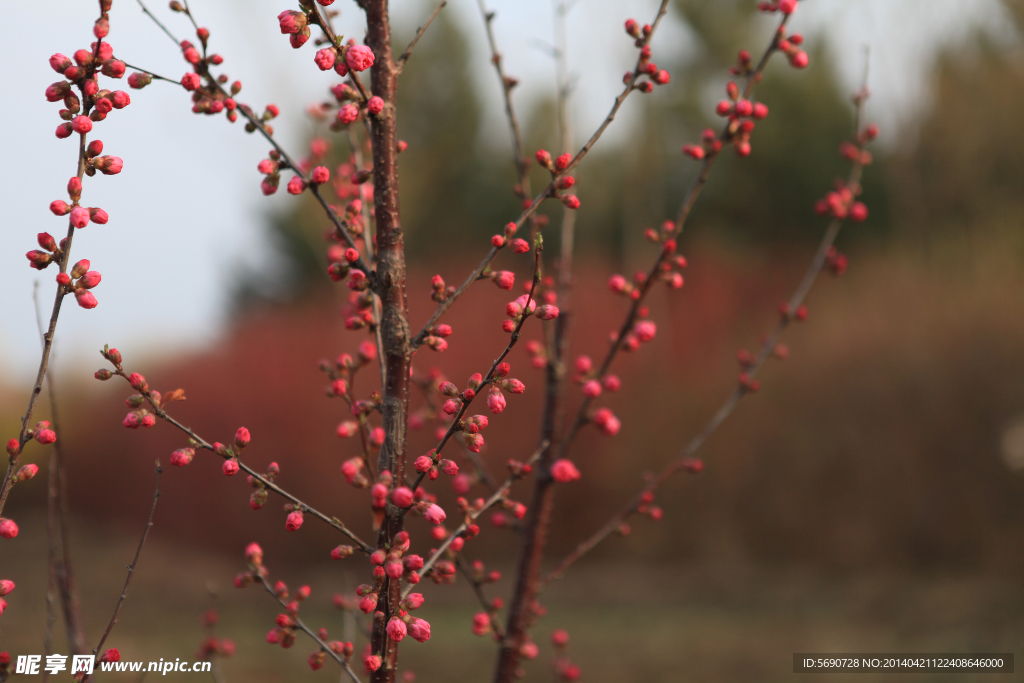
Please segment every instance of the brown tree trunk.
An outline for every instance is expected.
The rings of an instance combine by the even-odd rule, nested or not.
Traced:
[[[364,0],[362,4],[367,16],[367,44],[374,53],[375,60],[371,72],[371,94],[381,97],[385,103],[383,111],[371,118],[371,138],[373,153],[374,203],[377,235],[376,270],[371,276],[372,285],[381,302],[380,327],[384,354],[385,380],[382,395],[382,409],[385,440],[380,452],[379,471],[390,470],[398,483],[404,480],[404,472],[409,394],[409,371],[411,359],[410,331],[408,322],[403,234],[400,221],[397,162],[396,103],[398,70],[393,57],[387,0]],[[370,678],[375,683],[393,683],[396,675],[398,646],[386,636],[385,625],[398,608],[401,587],[399,581],[387,579],[377,608],[384,613],[384,621],[375,622],[372,637],[373,651],[382,655],[383,665]],[[403,518],[398,509],[389,505],[378,538],[378,547],[387,546],[403,526]]]

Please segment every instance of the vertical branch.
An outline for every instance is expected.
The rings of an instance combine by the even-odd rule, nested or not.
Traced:
[[[47,503],[48,574],[46,634],[44,641],[45,654],[51,654],[53,628],[56,621],[56,592],[60,593],[69,646],[74,654],[87,652],[88,647],[81,621],[80,608],[70,559],[66,509],[63,481],[63,464],[64,460],[62,440],[58,440],[53,446],[48,468]],[[51,419],[55,430],[60,433],[60,422],[52,373],[48,373],[45,378],[50,401]],[[39,307],[37,282],[33,289],[33,297],[37,326],[41,342],[45,345],[42,319]],[[62,546],[58,556],[58,543]],[[44,676],[44,680],[49,676],[48,671]]]
[[[371,87],[373,94],[384,99],[384,109],[371,123],[375,215],[377,231],[377,268],[374,289],[381,302],[380,329],[384,354],[385,380],[382,395],[382,409],[385,440],[380,455],[378,471],[391,470],[395,483],[404,481],[406,437],[410,384],[411,336],[408,321],[403,233],[399,213],[396,112],[398,67],[393,56],[388,0],[362,0],[367,22],[367,44],[373,52],[375,60],[371,72]],[[370,678],[376,683],[391,683],[395,680],[398,645],[387,636],[384,625],[399,608],[401,586],[398,580],[387,579],[386,589],[381,593],[378,609],[384,613],[384,621],[375,622],[371,640],[373,651],[382,657],[382,666]],[[378,547],[386,546],[403,527],[403,516],[398,508],[389,504],[378,538]]]

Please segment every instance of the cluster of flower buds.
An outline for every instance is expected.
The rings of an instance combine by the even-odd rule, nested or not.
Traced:
[[[815,204],[815,212],[819,215],[830,216],[836,219],[849,219],[855,222],[863,222],[868,217],[868,210],[865,204],[854,200],[855,196],[860,193],[859,185],[852,187],[843,180],[837,179],[834,190],[829,193]]]
[[[835,276],[841,276],[846,272],[848,265],[848,257],[844,254],[839,252],[833,245],[826,253],[825,265]]]
[[[14,581],[6,580],[0,580],[0,616],[6,610],[7,604],[6,600],[3,599],[12,592],[16,587]],[[8,662],[9,664],[9,657]]]
[[[572,161],[572,156],[568,153],[563,153],[553,160],[550,153],[543,149],[536,151],[535,157],[539,165],[547,169],[551,174],[554,185],[554,196],[560,200],[565,207],[575,210],[579,208],[580,202],[576,195],[566,192],[574,186],[575,180],[573,176],[563,175]]]
[[[261,578],[266,578],[268,574],[266,569],[263,565],[263,549],[256,543],[252,541],[245,549],[244,553],[247,564],[247,570],[240,573],[235,576],[233,582],[236,588],[243,588],[253,583]]]
[[[260,509],[264,506],[268,499],[268,491],[263,481],[273,482],[277,475],[280,471],[280,467],[277,462],[273,462],[268,465],[266,472],[260,478],[249,474],[246,479],[248,485],[256,490],[250,495],[250,505],[251,509],[256,510]],[[229,447],[222,446],[223,451],[222,457],[231,457],[228,453]],[[286,524],[294,524],[294,519],[290,520],[286,520]],[[298,519],[301,526],[301,511]],[[216,453],[218,444],[214,444]]]
[[[654,85],[664,85],[670,82],[670,73],[663,69],[659,69],[655,63],[651,61],[652,52],[650,45],[646,43],[652,31],[652,27],[646,24],[641,27],[635,19],[628,19],[625,23],[625,29],[628,35],[634,38],[636,46],[641,49],[640,58],[636,74],[637,78],[647,76],[635,83],[634,87],[644,93],[649,93],[653,91]],[[628,72],[624,75],[623,82],[628,84],[634,77],[634,72]]]
[[[766,118],[768,114],[768,107],[761,102],[752,102],[741,95],[739,87],[735,82],[731,81],[726,86],[727,99],[720,101],[716,106],[716,114],[728,118],[727,137],[732,142],[734,149],[738,156],[745,157],[751,153],[750,135],[755,126],[754,121]],[[717,152],[719,148],[718,141],[709,137],[707,130],[703,137],[703,147],[697,149]],[[699,158],[697,150],[692,148],[685,152],[695,158]]]
[[[559,316],[559,308],[553,304],[545,304],[538,306],[536,298],[531,298],[529,294],[524,294],[506,305],[506,314],[510,319],[503,322],[502,327],[503,331],[510,333],[516,329],[524,318],[533,315],[543,320],[553,320]]]
[[[492,246],[498,249],[502,248],[512,240],[514,244],[513,248],[516,253],[524,253],[529,251],[529,244],[521,239],[511,240],[519,228],[515,222],[510,222],[506,224],[502,235],[497,234],[493,235],[491,239]],[[522,247],[519,242],[526,246],[525,251]],[[532,200],[527,199],[526,201],[532,204]]]
[[[91,290],[99,284],[102,278],[100,273],[89,269],[91,265],[90,260],[82,259],[73,266],[69,273],[59,273],[56,279],[57,283],[63,288],[65,293],[72,292],[79,306],[86,309],[91,309],[97,306],[98,302]]]
[[[266,643],[274,645],[280,644],[282,648],[288,649],[294,645],[297,637],[296,633],[299,610],[302,602],[310,596],[311,591],[309,586],[303,586],[296,590],[293,594],[289,593],[288,587],[284,582],[279,580],[273,586],[274,595],[286,605],[286,611],[277,615],[275,619],[275,626],[266,634]]]
[[[564,629],[556,629],[551,636],[551,641],[557,655],[552,664],[553,671],[560,681],[570,682],[578,680],[581,673],[580,667],[570,661],[567,655],[567,651],[569,642],[569,635]]]
[[[210,609],[202,615],[202,623],[204,627],[210,634],[201,643],[197,652],[197,660],[206,661],[218,656],[223,657],[231,657],[235,654],[236,648],[234,641],[228,638],[219,638],[212,634],[219,620],[219,616],[216,610]]]
[[[49,233],[44,232],[37,234],[37,242],[42,249],[38,250],[29,251],[26,255],[31,268],[38,270],[42,270],[48,267],[52,263],[58,263],[63,255],[64,247],[66,243],[66,239],[62,239],[59,246],[54,239]]]
[[[93,31],[98,39],[89,49],[79,49],[73,53],[73,59],[57,52],[48,59],[51,68],[66,79],[52,84],[46,88],[45,94],[48,102],[64,102],[65,108],[58,113],[64,122],[56,130],[57,138],[68,138],[74,133],[83,135],[91,131],[95,122],[103,121],[113,109],[122,109],[130,104],[130,96],[123,91],[100,90],[98,82],[99,75],[115,79],[123,78],[125,71],[125,63],[113,57],[113,49],[109,43],[103,41],[107,34],[108,26],[105,22],[103,30]],[[78,88],[81,98],[73,92],[73,87]]]
[[[654,500],[655,496],[653,491],[645,491],[640,498],[640,502],[637,508],[637,513],[646,515],[653,521],[659,521],[663,518],[664,512],[659,506],[652,504]]]
[[[621,430],[621,421],[613,413],[610,409],[605,407],[597,409],[591,416],[590,421],[596,425],[601,432],[608,436],[614,436]]]
[[[574,374],[571,380],[581,386],[583,394],[590,399],[595,399],[605,391],[613,393],[618,391],[621,387],[621,379],[615,374],[606,374],[602,377],[594,366],[592,359],[586,355],[579,355],[574,362]]]
[[[426,454],[418,457],[414,462],[414,467],[418,473],[425,474],[430,481],[437,479],[442,472],[447,475],[455,477],[462,481],[465,475],[459,475],[459,468],[453,460],[439,457],[436,450],[432,449]],[[466,429],[474,428],[479,431],[481,422],[486,426],[486,416],[475,416],[466,421]],[[401,507],[409,507],[410,503]]]
[[[54,443],[57,438],[55,432],[51,429],[51,425],[49,421],[40,421],[34,425],[34,427],[26,432],[26,438],[33,439],[42,445],[48,445]],[[13,457],[19,453],[18,440],[12,439],[7,446],[8,453]]]
[[[156,415],[145,407],[147,403],[157,410],[170,403],[177,401],[185,400],[184,389],[178,389],[164,393],[157,391],[151,391],[145,377],[138,373],[132,373],[126,377],[130,385],[139,393],[129,396],[126,400],[126,404],[130,411],[126,416],[122,423],[126,428],[135,429],[142,427],[148,428],[154,426],[156,422]],[[172,455],[172,464],[183,466],[192,459],[182,462],[180,457],[176,460]],[[99,371],[94,375],[97,379],[106,380],[108,376]],[[116,353],[116,349],[111,351]]]

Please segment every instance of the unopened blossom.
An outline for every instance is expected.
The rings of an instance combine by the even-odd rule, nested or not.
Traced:
[[[363,660],[364,667],[367,672],[375,672],[381,667],[382,663],[381,657],[376,655],[367,655]]]
[[[340,108],[337,115],[337,120],[342,124],[346,125],[352,123],[358,118],[359,110],[355,104],[347,104]]]
[[[636,324],[634,331],[638,339],[643,342],[649,342],[654,339],[656,332],[656,324],[652,321],[645,320]]]
[[[582,388],[583,394],[589,398],[597,398],[602,392],[602,387],[600,382],[595,379],[591,379],[584,383]]]
[[[487,401],[488,408],[495,414],[499,414],[506,408],[506,399],[498,387],[492,387],[489,393]]]
[[[295,34],[301,31],[305,27],[307,22],[305,13],[291,10],[282,11],[278,16],[279,26],[281,34]]]
[[[9,580],[0,580],[0,597],[3,597],[11,593],[16,587],[14,582]]]
[[[360,72],[371,67],[374,62],[374,55],[371,49],[365,45],[354,45],[348,49],[345,60],[348,67],[353,71]]]
[[[443,509],[439,506],[435,504],[430,504],[424,512],[424,518],[429,522],[435,525],[440,525],[446,519],[446,515]]]
[[[181,77],[181,83],[184,89],[189,91],[193,91],[200,87],[201,83],[201,80],[199,75],[193,72],[188,72]]]
[[[414,498],[412,490],[404,486],[400,486],[393,490],[391,494],[391,502],[398,507],[402,508],[406,508],[412,505]]]
[[[98,301],[95,296],[89,291],[85,289],[77,289],[74,294],[77,304],[84,309],[93,309],[98,305]]]
[[[596,410],[592,419],[593,421],[603,433],[609,436],[613,436],[617,434],[621,427],[621,422],[607,407]]]
[[[320,70],[325,71],[332,69],[334,66],[336,58],[336,50],[332,47],[330,48],[325,48],[318,51],[315,56],[315,62]]]
[[[19,530],[18,525],[12,520],[4,518],[0,518],[0,537],[11,539],[17,537]]]
[[[413,617],[408,626],[408,631],[409,635],[419,642],[425,642],[430,639],[431,633],[430,624],[425,620]]]
[[[367,103],[367,111],[371,114],[375,115],[380,113],[384,107],[384,100],[378,96],[372,96]]]
[[[559,459],[554,462],[551,467],[551,474],[553,479],[559,483],[568,483],[580,479],[581,475],[579,471],[573,462],[567,459]]]
[[[289,531],[297,531],[302,525],[304,520],[302,511],[293,511],[287,516],[285,528]]]
[[[80,206],[76,206],[70,212],[70,223],[76,228],[84,228],[90,222],[90,215],[88,209]]]
[[[388,623],[386,630],[390,639],[399,642],[405,638],[407,633],[407,628],[405,623],[398,617],[392,617]]]

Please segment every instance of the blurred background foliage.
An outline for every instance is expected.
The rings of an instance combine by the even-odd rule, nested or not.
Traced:
[[[659,499],[667,514],[659,524],[636,519],[631,537],[609,541],[546,598],[552,611],[541,632],[567,625],[588,680],[678,681],[683,665],[693,681],[783,680],[793,651],[1011,651],[1024,645],[1024,544],[1024,230],[1024,61],[1020,47],[1024,2],[1006,0],[1017,38],[1001,41],[979,34],[942,50],[929,77],[926,99],[877,145],[864,182],[870,220],[844,229],[839,247],[852,255],[850,271],[838,283],[824,280],[811,298],[811,320],[788,335],[793,360],[766,368],[764,387],[707,446],[708,468],[700,478],[672,482]],[[625,425],[615,441],[587,433],[578,446],[585,478],[561,494],[552,548],[566,547],[597,526],[637,488],[639,470],[659,468],[704,422],[735,380],[735,349],[752,346],[773,322],[776,304],[792,289],[824,227],[811,206],[847,168],[836,150],[852,128],[850,96],[837,82],[832,53],[812,48],[810,69],[796,73],[776,57],[756,95],[772,112],[756,129],[750,159],[724,154],[689,223],[681,245],[691,262],[684,291],[651,300],[660,335],[649,347],[617,364],[625,390],[608,400]],[[222,439],[242,423],[252,428],[254,465],[280,460],[285,485],[368,528],[363,496],[343,486],[336,467],[354,448],[332,434],[344,411],[318,393],[324,384],[312,360],[353,350],[361,337],[346,332],[338,315],[344,295],[324,277],[324,219],[307,195],[294,211],[267,221],[280,250],[275,277],[255,273],[239,288],[236,327],[221,345],[200,355],[162,360],[145,373],[155,387],[188,389],[179,415],[201,433]],[[650,262],[642,231],[673,214],[698,165],[678,153],[707,126],[737,49],[763,43],[763,26],[747,2],[675,2],[692,30],[693,47],[670,69],[673,85],[627,103],[643,110],[626,145],[598,147],[579,169],[579,315],[573,352],[598,354],[622,307],[605,292],[606,275]],[[424,320],[432,308],[424,284],[437,268],[453,282],[478,259],[488,240],[518,209],[509,141],[483,135],[481,97],[469,75],[470,50],[463,29],[442,12],[407,68],[400,94],[402,216],[409,251],[413,321]],[[203,581],[228,585],[246,540],[261,540],[276,575],[315,585],[317,622],[336,623],[323,598],[363,581],[325,558],[337,539],[311,521],[297,534],[286,534],[275,503],[257,515],[248,510],[240,483],[220,476],[217,465],[199,456],[186,472],[170,471],[142,579],[115,635],[136,651],[168,656],[147,632],[185,649],[198,632],[191,619],[204,608]],[[121,557],[149,505],[152,459],[184,444],[171,431],[129,432],[118,427],[123,386],[68,386],[66,441],[73,450],[71,500],[87,610],[100,630],[103,600],[115,594]],[[431,647],[402,654],[429,681],[441,673],[485,681],[489,647],[467,635],[474,602],[468,590],[427,588],[437,621]],[[496,312],[506,297],[485,282],[452,312],[451,352],[416,360],[420,371],[437,362],[456,382],[481,368],[503,341]],[[233,669],[238,680],[285,680],[303,674],[303,653],[283,655],[259,642],[274,610],[259,597],[224,589],[225,630],[246,648]],[[487,458],[494,468],[533,449],[539,380],[519,348],[510,359],[530,390],[488,429]],[[554,102],[520,111],[530,154],[538,147],[555,148]],[[472,542],[473,555],[505,571],[518,540],[496,531]],[[26,538],[42,539],[42,493],[14,498]],[[38,628],[2,632],[28,652]],[[13,596],[41,606],[41,578]],[[25,540],[11,566],[39,564]],[[345,161],[348,143],[334,135],[332,163]],[[411,451],[430,448],[430,434],[416,434]],[[547,231],[548,255],[557,254],[557,229]],[[523,263],[505,259],[498,266],[526,275]],[[128,492],[102,494],[114,479]],[[508,592],[507,578],[491,594]]]

